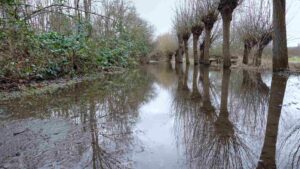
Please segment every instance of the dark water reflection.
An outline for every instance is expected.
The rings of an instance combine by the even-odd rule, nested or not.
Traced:
[[[289,168],[300,169],[300,77],[276,75],[239,70],[223,71],[213,68],[165,64],[148,66],[139,70],[127,72],[121,75],[113,75],[101,80],[81,83],[54,94],[36,97],[24,98],[8,102],[2,102],[0,106],[0,168],[100,168],[177,169],[219,168],[232,169],[270,169],[275,168],[284,169]]]

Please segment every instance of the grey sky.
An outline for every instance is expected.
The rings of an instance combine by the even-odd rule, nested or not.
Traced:
[[[156,30],[155,35],[159,35],[168,32],[172,30],[172,18],[174,14],[174,10],[173,10],[175,5],[178,0],[133,0],[137,8],[137,10],[141,16],[143,18],[150,22],[153,26],[154,25]],[[288,24],[287,25],[288,41],[288,45],[291,46],[297,46],[300,42],[300,1],[298,0],[287,0],[287,6],[288,10],[287,19]]]

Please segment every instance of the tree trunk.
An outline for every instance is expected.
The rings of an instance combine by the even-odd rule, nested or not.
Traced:
[[[200,67],[194,66],[193,75],[192,91],[192,93],[191,97],[194,99],[201,98],[201,96],[198,89],[198,68]]]
[[[226,68],[230,68],[231,64],[230,44],[230,26],[232,17],[232,13],[230,12],[224,12],[222,13],[223,27],[223,56],[224,60],[223,67]]]
[[[244,46],[243,62],[243,64],[248,65],[249,61],[249,56],[251,49],[251,47],[245,43]]]
[[[225,69],[223,72],[222,80],[222,84],[221,101],[220,110],[225,112],[227,111],[228,99],[228,91],[229,87],[230,77],[231,72],[230,69]]]
[[[80,0],[75,0],[75,10],[77,17],[77,25],[78,23],[77,28],[77,32],[79,35],[80,32],[80,28],[81,30],[80,26],[81,22],[81,15],[79,9]]]
[[[286,84],[288,79],[287,77],[275,74],[274,74],[272,78],[272,81],[270,94],[269,109],[268,113],[266,131],[264,143],[260,159],[260,162],[257,168],[260,169],[266,168],[275,169],[276,167],[276,144],[278,132],[279,123],[280,119],[282,106],[286,88]]]
[[[86,23],[84,24],[87,24],[87,29],[88,35],[87,35],[89,39],[92,35],[92,29],[90,24],[91,18],[90,20],[91,11],[91,7],[92,3],[91,0],[84,0],[84,7],[85,17]]]
[[[189,90],[188,86],[188,82],[189,70],[189,65],[187,64],[185,68],[184,77],[183,81],[184,80],[183,84],[184,82],[183,86],[183,89],[188,91]]]
[[[186,62],[187,65],[191,64],[190,63],[189,57],[188,44],[188,40],[184,40],[184,50]]]
[[[229,89],[230,78],[231,70],[229,69],[224,69],[222,77],[221,97],[220,111],[219,116],[216,121],[215,123],[215,127],[216,133],[220,139],[221,138],[223,139],[221,140],[227,139],[234,138],[234,128],[232,123],[229,119],[228,103]]]
[[[204,50],[204,57],[203,64],[207,65],[211,65],[210,64],[209,57],[210,59],[209,53],[211,42],[211,37],[210,39],[211,35],[211,29],[209,29],[205,28],[205,42],[204,47],[205,45]]]
[[[170,62],[172,61],[173,53],[168,53],[168,57],[167,55],[168,59],[167,61]]]
[[[193,49],[194,61],[194,65],[197,65],[199,62],[198,51],[197,46],[199,38],[199,35],[197,33],[193,33]]]
[[[202,67],[200,68],[202,73],[203,87],[203,94],[204,98],[203,98],[205,101],[205,103],[210,102],[210,86],[209,75],[209,71],[208,67]],[[209,107],[210,106],[204,105],[205,107]]]
[[[210,87],[209,71],[209,67],[205,66],[201,66],[200,69],[201,82],[203,87],[203,92],[202,99],[203,103],[202,107],[203,113],[204,111],[208,118],[207,120],[212,121],[215,119],[213,118],[216,114],[214,106],[212,104],[210,97],[210,91],[211,85]]]
[[[288,55],[287,44],[286,23],[286,17],[285,19],[286,11],[286,0],[273,0],[273,20],[274,30],[273,51],[273,70],[274,72],[288,70]]]
[[[183,67],[183,65],[179,63],[176,63],[175,66],[175,70],[178,77],[178,84],[177,88],[178,90],[182,90],[184,87],[183,88],[184,84],[184,80],[183,77],[184,79],[183,75],[184,77],[183,69],[182,65]]]
[[[183,51],[182,42],[183,41],[179,40],[178,51],[177,55],[176,56],[176,63],[182,63],[182,58],[183,56],[182,55]]]
[[[204,43],[200,43],[200,57],[199,61],[202,65],[204,62],[204,53],[205,41],[202,42]]]
[[[84,8],[85,18],[87,22],[90,22],[90,18],[91,8],[91,0],[84,0],[83,4],[84,2]]]
[[[262,55],[264,48],[265,47],[258,47],[258,48],[254,56],[255,60],[255,64],[254,62],[255,66],[259,67],[260,66],[261,66]]]

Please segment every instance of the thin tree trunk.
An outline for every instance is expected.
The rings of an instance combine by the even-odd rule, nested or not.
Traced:
[[[262,55],[264,48],[265,47],[259,47],[256,52],[254,56],[255,60],[255,64],[254,62],[255,66],[259,67],[257,66],[261,66]]]
[[[184,50],[186,62],[187,65],[191,64],[190,63],[189,57],[188,44],[188,40],[184,40]]]
[[[204,47],[205,45],[204,50],[204,58],[203,63],[206,65],[210,65],[210,64],[209,57],[210,59],[209,53],[211,42],[211,37],[210,39],[211,35],[211,29],[209,29],[205,28],[205,42]]]
[[[79,6],[80,0],[75,0],[75,8],[77,9],[75,9],[77,16],[77,25],[78,23],[77,28],[77,32],[79,35],[80,31],[80,27],[81,17],[80,15],[81,15],[79,10]]]
[[[286,88],[286,84],[288,79],[287,77],[275,74],[274,74],[272,78],[272,81],[270,94],[269,109],[268,113],[266,131],[264,143],[260,159],[260,162],[257,168],[262,169],[266,168],[275,169],[276,167],[276,145],[278,132],[279,124],[281,113],[282,106]]]
[[[244,46],[243,62],[243,64],[248,65],[249,61],[249,54],[251,50],[251,47],[245,43]]]
[[[230,27],[232,15],[230,12],[227,12],[222,14],[223,24],[223,56],[224,60],[223,67],[226,68],[230,68],[231,66],[231,62],[230,45]]]
[[[273,0],[273,20],[274,30],[273,51],[273,70],[274,72],[288,70],[288,55],[287,44],[286,23],[286,17],[285,19],[286,11],[286,0]]]
[[[90,23],[91,19],[90,21],[91,5],[92,5],[91,2],[92,4],[91,0],[84,0],[84,4],[85,16],[86,23],[84,23],[88,25],[87,30],[88,34],[88,38],[89,37],[93,36],[91,35],[92,33],[92,29]]]
[[[194,61],[194,65],[197,65],[199,63],[199,59],[197,45],[198,45],[199,35],[197,33],[193,33],[193,49]]]

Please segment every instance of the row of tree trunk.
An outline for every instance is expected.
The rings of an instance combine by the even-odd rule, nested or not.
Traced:
[[[286,23],[285,15],[286,11],[286,0],[273,0],[273,22],[274,30],[273,35],[268,34],[263,36],[259,42],[255,43],[251,43],[245,42],[244,50],[243,63],[248,65],[249,61],[248,56],[254,46],[257,45],[257,50],[254,57],[254,66],[261,66],[261,60],[263,51],[266,46],[273,40],[273,72],[288,70],[288,53],[287,46]],[[231,68],[230,38],[230,27],[232,18],[232,14],[237,4],[230,6],[223,1],[222,6],[218,7],[222,17],[223,23],[223,61],[224,59],[223,68]],[[202,32],[193,32],[193,44],[194,62],[195,64],[202,63],[206,65],[210,65],[209,56],[209,52],[211,37],[211,29],[205,28],[205,34],[206,34],[204,42],[200,44],[200,59],[198,59],[197,44],[200,36]],[[176,53],[176,63],[183,63],[182,59],[183,53],[185,53],[186,59],[186,63],[189,64],[188,45],[188,39],[178,36],[179,47]]]

